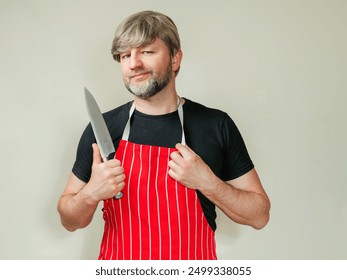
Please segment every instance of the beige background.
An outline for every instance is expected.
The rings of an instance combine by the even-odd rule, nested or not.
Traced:
[[[228,112],[241,130],[250,153],[272,202],[271,221],[265,229],[258,231],[233,223],[220,212],[218,217],[217,246],[219,259],[347,259],[347,177],[346,173],[347,113],[347,1],[343,0],[230,0],[140,1],[96,0],[92,1],[0,0],[0,174],[1,178],[0,213],[0,259],[93,259],[97,258],[103,223],[99,209],[89,228],[70,233],[61,227],[56,208],[58,198],[63,189],[74,160],[78,140],[88,121],[82,88],[86,86],[93,92],[102,110],[107,111],[132,99],[121,82],[119,66],[111,57],[109,52],[115,28],[122,19],[132,13],[146,9],[152,9],[168,14],[176,23],[180,31],[184,58],[177,82],[180,95]]]

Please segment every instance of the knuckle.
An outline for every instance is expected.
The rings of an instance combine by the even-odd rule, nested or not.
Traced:
[[[117,183],[116,179],[117,178],[114,177],[110,178],[107,182],[108,184],[112,186]]]
[[[189,159],[191,162],[195,162],[198,161],[198,156],[194,154],[195,155],[191,155],[190,154]]]
[[[108,169],[104,169],[103,172],[103,176],[106,178],[111,177],[111,175],[112,175],[110,170]]]

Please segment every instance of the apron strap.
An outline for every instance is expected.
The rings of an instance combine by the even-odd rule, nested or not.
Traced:
[[[181,144],[185,146],[186,145],[184,129],[184,120],[183,107],[181,103],[181,99],[182,98],[178,97],[179,101],[178,108],[178,113],[181,124],[182,130],[182,135]]]
[[[129,117],[127,123],[123,132],[122,140],[128,141],[130,133],[130,124],[131,118],[135,110],[135,107],[134,102],[133,102],[129,112]],[[184,121],[183,112],[183,107],[181,103],[181,99],[178,95],[178,113],[182,129],[182,136],[181,143],[182,145],[186,145],[185,138],[183,122]]]
[[[130,123],[131,117],[133,114],[135,110],[135,107],[133,102],[129,112],[129,117],[127,123],[123,132],[122,139],[123,140],[129,141],[128,140],[130,132]]]

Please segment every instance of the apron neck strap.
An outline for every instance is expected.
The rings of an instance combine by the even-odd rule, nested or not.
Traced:
[[[181,143],[182,145],[186,145],[185,138],[183,122],[184,121],[183,112],[183,107],[181,101],[181,99],[178,95],[178,113],[182,129],[182,136]],[[134,102],[133,102],[129,112],[129,117],[123,133],[122,140],[128,141],[130,133],[130,124],[131,118],[135,110],[135,107]]]

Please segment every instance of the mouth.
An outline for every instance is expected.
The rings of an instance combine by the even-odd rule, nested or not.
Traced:
[[[140,72],[142,73],[137,73],[129,75],[129,80],[135,79],[136,80],[142,80],[146,79],[150,74],[151,76],[151,72]]]

